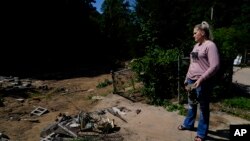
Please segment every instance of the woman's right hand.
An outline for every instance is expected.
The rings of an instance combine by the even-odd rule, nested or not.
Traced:
[[[188,85],[188,81],[189,80],[185,79],[184,84],[185,86]]]
[[[184,84],[185,90],[188,91],[187,84],[188,86],[188,82],[187,79],[185,79]]]

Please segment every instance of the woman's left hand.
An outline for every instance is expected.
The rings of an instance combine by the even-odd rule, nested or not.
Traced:
[[[194,84],[195,89],[196,88],[199,87],[201,83],[201,79],[198,79]]]

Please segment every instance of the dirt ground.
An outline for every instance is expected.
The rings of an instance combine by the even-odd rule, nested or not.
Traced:
[[[69,115],[73,115],[77,114],[81,111],[89,111],[97,104],[96,100],[91,100],[91,96],[104,96],[112,92],[112,87],[111,85],[102,89],[98,89],[95,87],[106,79],[111,79],[110,73],[98,76],[94,77],[89,77],[75,78],[63,80],[33,80],[33,84],[37,87],[44,87],[46,88],[38,91],[30,92],[32,97],[27,98],[19,91],[13,91],[9,93],[5,94],[4,101],[4,106],[0,107],[0,132],[8,136],[11,140],[16,141],[35,141],[40,140],[40,133],[43,129],[56,120],[57,116],[61,113],[66,113]],[[40,116],[30,114],[38,106],[48,109],[49,112],[44,114]],[[39,122],[32,122],[28,119],[35,119]],[[18,101],[21,97],[25,101]]]
[[[108,115],[109,119],[114,119],[114,123],[121,129],[117,132],[123,137],[118,140],[131,141],[191,141],[196,136],[195,132],[187,131],[178,131],[177,126],[183,121],[184,117],[175,112],[168,112],[162,107],[158,107],[146,104],[142,102],[133,102],[116,94],[112,94],[113,89],[112,85],[102,88],[97,88],[96,86],[107,79],[111,80],[111,74],[103,74],[98,76],[88,77],[82,77],[59,80],[33,80],[33,84],[38,90],[29,92],[31,96],[25,96],[19,91],[14,91],[5,94],[3,104],[5,105],[0,107],[0,133],[7,135],[11,141],[36,141],[40,140],[40,135],[41,131],[56,120],[57,116],[61,113],[65,113],[68,115],[76,115],[81,111],[90,112],[111,107],[124,107],[127,109],[122,116],[125,121],[112,115]],[[250,123],[250,122],[240,118],[229,115],[220,111],[215,108],[211,113],[209,136],[209,140],[221,140],[219,141],[229,140],[229,124],[241,124]],[[31,112],[38,106],[48,109],[48,112],[41,115],[42,116],[31,115]],[[104,98],[100,100],[92,99],[93,96],[103,96]],[[20,100],[21,97],[24,100]]]

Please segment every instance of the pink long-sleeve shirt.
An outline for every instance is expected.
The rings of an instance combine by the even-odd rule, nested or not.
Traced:
[[[215,74],[219,68],[219,57],[218,50],[214,42],[208,40],[201,44],[201,45],[198,43],[195,45],[190,55],[190,63],[186,78],[187,77],[193,80],[196,80],[201,79],[201,81],[205,80],[209,78]]]

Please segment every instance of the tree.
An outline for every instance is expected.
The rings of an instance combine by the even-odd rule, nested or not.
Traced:
[[[2,3],[4,16],[2,24],[4,28],[1,33],[4,38],[2,44],[2,52],[9,52],[1,55],[1,59],[5,59],[3,69],[7,69],[6,72],[28,72],[35,71],[40,72],[44,70],[54,70],[61,71],[69,68],[75,66],[90,64],[94,61],[97,55],[97,51],[100,33],[98,26],[99,26],[96,22],[93,17],[97,17],[95,14],[97,13],[92,4],[93,0],[51,0],[36,1],[28,0],[21,1],[15,0],[13,1],[5,1]],[[14,59],[8,59],[12,53],[15,53]],[[36,63],[29,61],[34,59]]]
[[[132,30],[133,28],[133,24],[131,20],[131,11],[129,8],[129,2],[125,0],[105,0],[102,6],[102,12],[103,10],[102,17],[102,22],[101,22],[103,34],[106,36],[107,43],[109,48],[107,48],[111,54],[110,59],[113,60],[125,58],[128,58],[129,54],[128,53],[131,40],[128,40],[135,35]]]
[[[175,1],[165,0],[137,0],[136,11],[141,31],[138,38],[142,46],[146,47],[147,52],[145,56],[138,59],[139,63],[135,67],[140,73],[141,68],[146,68],[146,74],[143,75],[151,77],[144,77],[144,83],[153,85],[147,85],[146,89],[162,94],[164,94],[164,89],[158,89],[163,88],[159,82],[164,82],[163,77],[158,75],[159,72],[164,74],[163,64],[156,64],[163,61],[157,57],[162,55],[160,54],[165,54],[165,50],[172,51],[168,49],[178,48],[179,50],[177,54],[181,52],[188,56],[194,44],[192,37],[192,31],[194,26],[205,20],[209,22],[215,31],[215,41],[219,48],[223,59],[222,70],[227,79],[221,83],[225,88],[228,88],[232,81],[232,60],[238,52],[244,48],[247,48],[249,43],[249,35],[247,34],[249,31],[249,15],[250,8],[248,0],[241,0],[232,2],[224,0],[220,1],[214,0],[206,0],[202,1],[198,0],[179,0]],[[168,69],[170,75],[169,78],[173,78],[174,72],[177,72],[177,68],[172,70]],[[214,8],[213,19],[211,19],[211,8]],[[164,63],[164,57],[162,57]],[[148,92],[152,94],[152,91]],[[186,74],[181,72],[180,72],[182,74]],[[182,71],[186,71],[186,69]],[[222,83],[227,82],[229,83]]]

